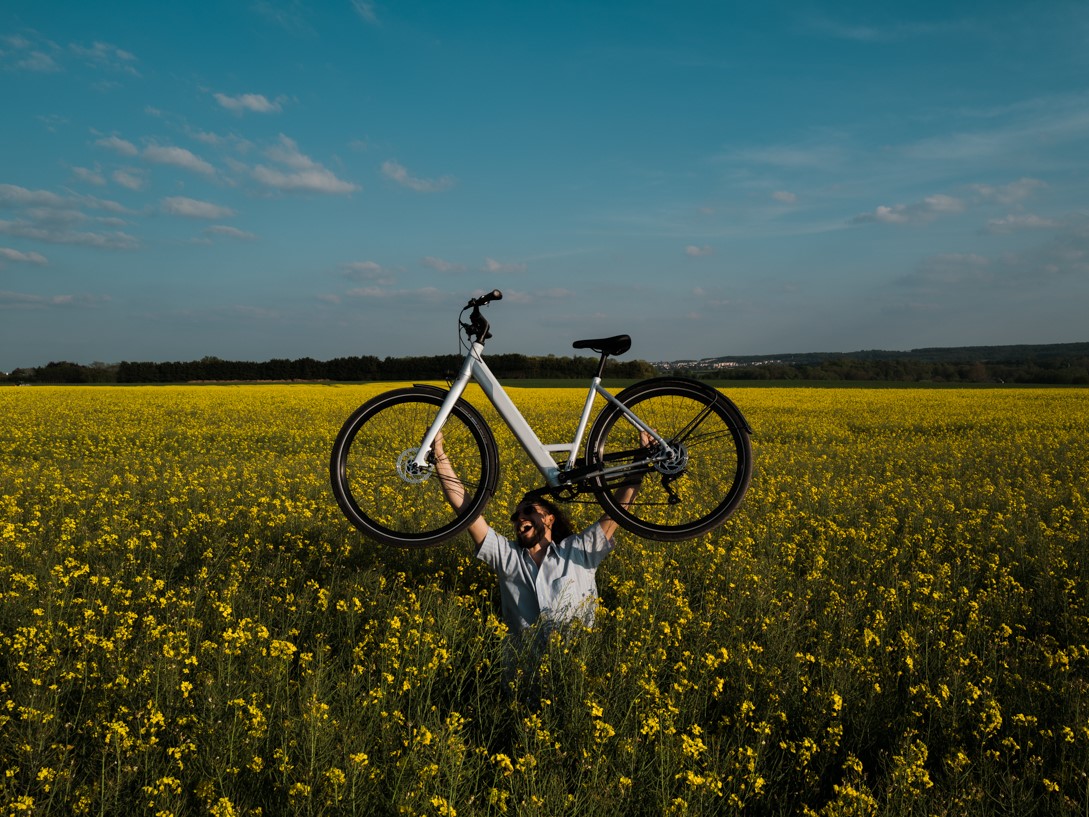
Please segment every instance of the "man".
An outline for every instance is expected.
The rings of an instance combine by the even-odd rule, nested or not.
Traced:
[[[614,547],[613,536],[619,525],[606,514],[581,533],[574,533],[567,517],[556,505],[536,492],[529,492],[519,503],[511,517],[515,537],[513,541],[499,534],[480,516],[467,529],[476,546],[476,555],[498,575],[502,615],[511,633],[517,637],[536,626],[540,644],[550,632],[576,620],[592,626],[598,594],[595,575],[599,565]],[[435,466],[448,502],[456,509],[464,503],[464,490],[444,449],[441,431],[434,443]],[[623,488],[621,504],[626,507],[634,498],[637,486]]]

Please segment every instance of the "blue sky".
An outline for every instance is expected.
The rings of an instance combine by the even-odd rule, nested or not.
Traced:
[[[633,335],[632,356],[652,360],[739,354],[1085,341],[1089,300],[1089,6],[1083,2],[595,2],[542,3],[243,0],[228,3],[68,2],[5,0],[0,18],[0,371],[57,360],[96,361],[440,354],[456,352],[456,311],[474,293],[499,287],[507,297],[490,308],[493,353],[570,354],[573,339],[623,332]]]

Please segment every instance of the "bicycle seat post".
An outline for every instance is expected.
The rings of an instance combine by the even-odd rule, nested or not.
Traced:
[[[604,370],[609,355],[607,351],[602,351],[600,357],[596,375],[599,380],[603,378]]]

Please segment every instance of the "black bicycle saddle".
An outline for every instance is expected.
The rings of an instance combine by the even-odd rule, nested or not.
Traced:
[[[613,356],[623,354],[631,348],[631,338],[627,333],[606,338],[577,340],[573,344],[574,349],[589,349],[600,354],[605,354]]]

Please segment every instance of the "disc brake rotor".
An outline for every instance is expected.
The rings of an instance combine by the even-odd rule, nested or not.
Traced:
[[[655,460],[653,464],[655,469],[661,474],[669,476],[677,476],[683,473],[688,465],[689,457],[686,446],[683,443],[679,444],[674,444],[672,455],[667,458]]]
[[[419,450],[417,447],[404,450],[398,458],[396,466],[399,476],[406,482],[412,484],[420,484],[430,478],[432,471],[426,468],[422,468],[414,464],[415,458]]]

